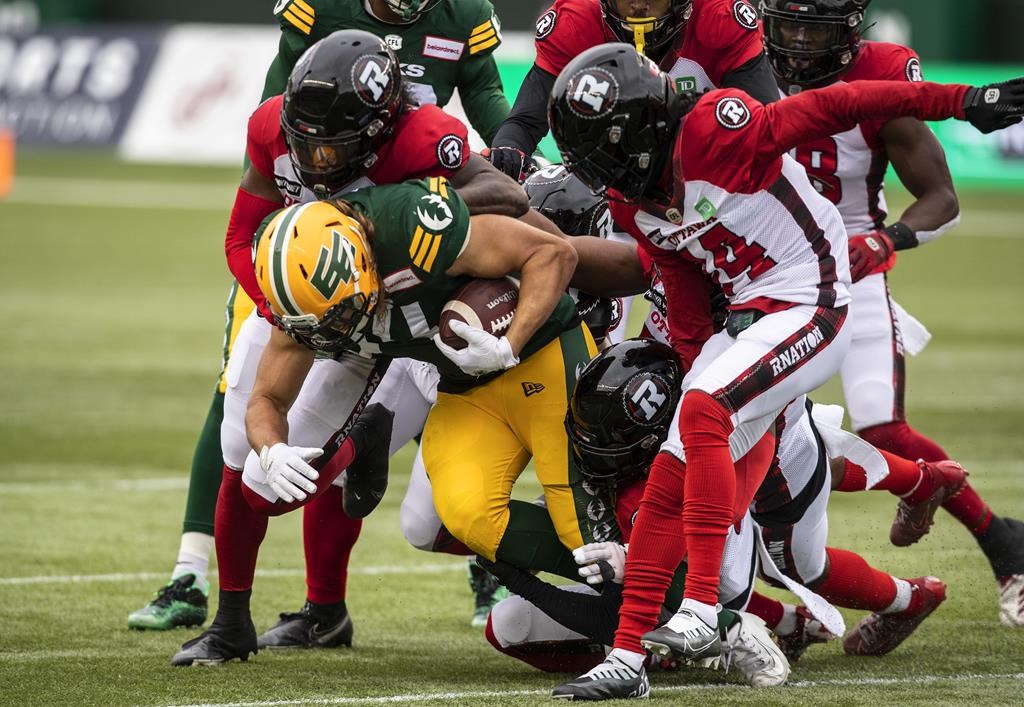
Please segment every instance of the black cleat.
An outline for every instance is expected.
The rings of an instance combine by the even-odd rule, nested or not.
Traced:
[[[611,654],[602,663],[580,677],[555,687],[552,692],[552,698],[559,699],[595,701],[617,699],[647,699],[650,694],[650,684],[643,666],[637,672]]]
[[[279,622],[258,638],[259,649],[318,648],[329,648],[343,646],[351,647],[353,635],[353,624],[344,603],[340,603],[340,610],[317,605],[308,601],[300,611],[292,613],[281,613]]]
[[[347,468],[342,499],[344,512],[351,518],[364,518],[374,510],[382,499],[388,486],[389,457],[394,413],[379,403],[375,403],[366,407],[354,423],[349,435],[355,441],[357,456]]]
[[[182,648],[172,659],[171,666],[219,665],[236,658],[246,663],[249,656],[258,652],[257,639],[254,626],[250,618],[244,625],[227,626],[219,625],[216,618],[212,625],[199,636],[183,644]]]

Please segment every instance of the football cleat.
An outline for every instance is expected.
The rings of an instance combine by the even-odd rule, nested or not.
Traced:
[[[891,614],[874,613],[864,618],[847,634],[843,644],[845,652],[850,655],[879,656],[889,653],[901,644],[946,598],[946,585],[936,577],[924,577],[907,580],[911,585],[913,592],[920,593],[922,600],[920,607],[913,612],[909,610]]]
[[[750,685],[754,687],[772,687],[785,684],[790,672],[790,664],[781,649],[775,643],[763,620],[752,614],[738,611],[733,613],[740,619],[727,629],[721,630],[722,650],[726,672],[731,667],[735,667],[742,672]]]
[[[595,701],[602,700],[635,698],[646,699],[650,694],[650,684],[643,666],[638,672],[613,655],[609,655],[604,661],[580,677],[557,686],[552,691],[552,697],[558,699]]]
[[[688,662],[697,663],[707,667],[717,667],[721,656],[721,641],[717,626],[709,626],[695,613],[688,608],[688,604],[694,604],[693,600],[684,599],[679,609],[667,623],[642,635],[641,642],[644,648],[661,657],[672,655],[683,659]]]
[[[930,495],[919,502],[911,503],[904,499],[900,500],[897,509],[897,513],[890,531],[890,540],[893,545],[903,547],[914,544],[929,532],[934,519],[934,514],[941,505],[955,495],[963,487],[967,474],[966,470],[955,461],[948,460],[936,462],[926,462],[920,459],[917,463],[923,474],[931,476],[934,488]]]
[[[375,403],[366,407],[355,421],[349,434],[356,443],[357,455],[346,470],[342,501],[344,512],[351,518],[364,518],[374,510],[383,498],[388,485],[389,455],[394,413],[379,403]]]
[[[492,575],[477,564],[474,558],[470,557],[468,562],[469,584],[474,597],[474,611],[471,621],[471,626],[475,628],[485,628],[491,610],[495,605],[508,596],[508,590]]]
[[[1000,621],[1004,625],[1011,627],[1024,627],[1024,523],[1011,518],[994,517],[984,535],[978,539],[979,544],[990,564],[999,586]]]
[[[784,636],[777,636],[780,648],[790,664],[797,662],[809,646],[819,643],[825,643],[837,637],[829,631],[803,606],[797,606],[796,611],[796,630]]]
[[[326,612],[323,607],[307,601],[300,611],[291,613],[280,613],[280,622],[258,637],[258,648],[263,649],[314,648],[329,648],[343,646],[351,647],[353,635],[353,623],[343,602],[339,611]]]
[[[206,621],[208,609],[208,586],[198,586],[196,575],[190,573],[178,576],[155,593],[154,599],[145,606],[129,615],[128,622],[129,629],[144,630],[166,630],[181,626],[188,627],[201,625]]]
[[[247,618],[244,624],[226,625],[218,624],[216,619],[210,628],[197,637],[183,644],[182,649],[172,657],[171,665],[176,667],[200,665],[219,665],[236,658],[243,662],[247,661],[250,654],[256,654],[258,650],[256,633],[252,620]]]

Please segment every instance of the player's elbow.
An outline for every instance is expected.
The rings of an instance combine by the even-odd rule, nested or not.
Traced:
[[[959,220],[960,214],[960,207],[957,195],[953,188],[949,187],[942,190],[939,202],[942,212],[942,223],[951,224]]]

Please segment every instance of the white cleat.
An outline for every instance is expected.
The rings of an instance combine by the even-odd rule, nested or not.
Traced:
[[[785,684],[790,672],[790,666],[786,657],[773,640],[763,620],[756,616],[745,612],[735,612],[740,620],[727,630],[722,645],[722,649],[726,670],[733,666],[742,672],[752,687],[773,687]]]
[[[718,667],[721,656],[721,643],[717,626],[710,625],[701,619],[694,607],[701,607],[698,603],[689,599],[684,599],[679,609],[666,624],[644,634],[641,638],[641,643],[645,649],[662,658],[673,656],[690,663],[705,667]]]
[[[1024,628],[1024,574],[1016,574],[999,578],[999,586],[1000,622],[1005,626],[1013,628]]]

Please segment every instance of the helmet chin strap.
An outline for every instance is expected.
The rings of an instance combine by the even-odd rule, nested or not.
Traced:
[[[657,18],[653,17],[643,17],[639,18],[633,17],[626,17],[626,22],[632,28],[634,35],[634,44],[639,54],[643,55],[646,47],[646,41],[645,37],[646,33],[653,31]]]

